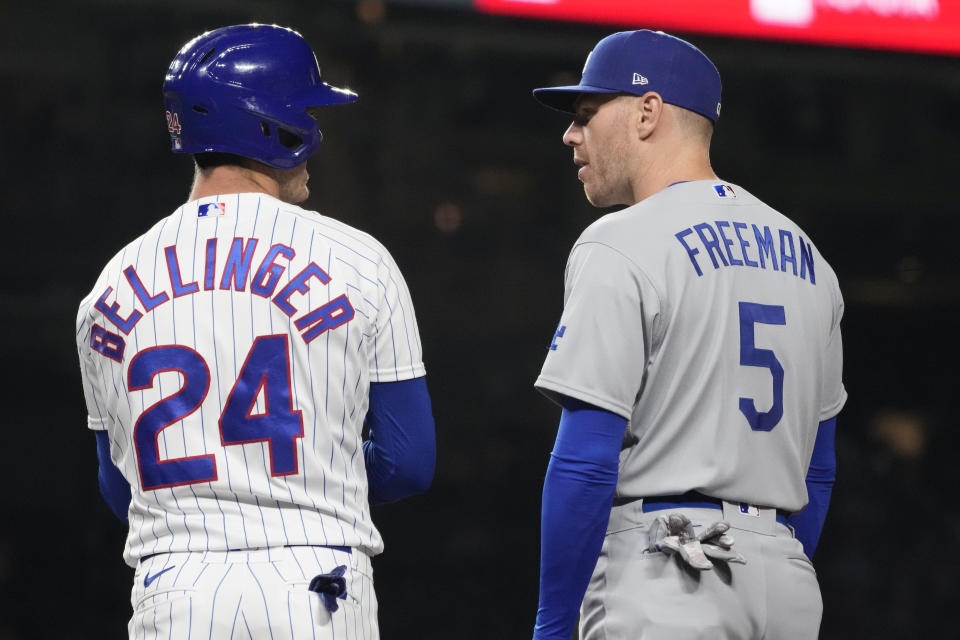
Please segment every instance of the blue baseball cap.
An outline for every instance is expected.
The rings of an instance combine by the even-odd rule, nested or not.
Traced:
[[[636,30],[615,33],[600,40],[588,56],[579,85],[542,88],[533,90],[534,97],[547,106],[563,112],[574,113],[574,103],[580,94],[626,93],[640,96],[650,91],[658,92],[665,102],[693,111],[708,118],[715,123],[719,117],[722,89],[720,75],[714,64],[697,48],[688,42],[660,31]]]

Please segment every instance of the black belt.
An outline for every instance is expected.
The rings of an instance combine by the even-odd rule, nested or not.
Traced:
[[[644,513],[667,509],[684,508],[699,508],[722,509],[724,501],[693,491],[681,495],[657,496],[643,499],[641,509]],[[776,520],[784,525],[788,525],[789,512],[776,509]],[[747,513],[750,506],[748,503],[739,503],[740,508],[743,513]],[[622,504],[633,500],[624,500]]]

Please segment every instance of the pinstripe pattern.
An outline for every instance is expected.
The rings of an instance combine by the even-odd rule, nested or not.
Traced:
[[[375,239],[344,224],[261,194],[230,194],[188,203],[121,250],[106,266],[89,296],[79,306],[76,334],[90,429],[109,430],[112,459],[131,484],[130,530],[123,555],[129,565],[153,553],[204,552],[288,545],[339,545],[360,548],[371,556],[382,551],[381,537],[370,519],[361,435],[370,382],[404,380],[425,374],[415,314],[403,277],[387,250]],[[248,353],[257,337],[288,333],[291,398],[303,421],[303,436],[296,440],[297,470],[290,475],[272,475],[270,441],[224,446],[218,422]],[[178,393],[184,383],[179,371],[160,371],[145,390],[128,391],[127,373],[131,359],[144,349],[179,344],[201,355],[210,373],[210,387],[198,409],[159,431],[156,440],[160,460],[214,455],[217,480],[143,491],[133,437],[136,422],[146,409]],[[345,294],[355,312],[353,319],[308,343],[293,320]],[[228,290],[222,289],[223,271],[236,237],[246,249],[256,242],[241,291],[230,276]],[[272,263],[282,270],[268,298],[251,289],[269,281],[270,273],[253,282],[269,250],[279,243],[295,252],[290,260],[280,254]],[[121,363],[89,347],[93,323],[121,337],[126,345]],[[297,313],[287,315],[275,298],[312,262],[331,278],[327,284],[312,276],[305,291],[294,291],[286,301]],[[233,620],[239,638],[248,634],[240,625],[254,618],[249,593],[242,602],[231,600],[226,620]],[[123,273],[131,266],[151,297],[167,294],[168,299],[148,311]],[[182,287],[196,283],[197,292],[176,294],[164,249],[173,245]],[[198,217],[199,205],[210,202],[226,203],[223,216]],[[208,289],[208,240],[217,240],[212,289]],[[117,324],[136,310],[144,315],[127,334]],[[103,305],[118,304],[113,320],[94,304],[111,287]],[[268,409],[259,393],[252,409],[255,415]],[[359,618],[347,637],[365,637]],[[155,624],[139,621],[143,630]]]
[[[138,566],[131,595],[134,612],[128,627],[129,637],[147,640],[194,637],[215,640],[234,638],[286,640],[301,639],[378,640],[377,605],[369,556],[359,551],[348,553],[323,547],[290,547],[234,552],[192,552],[164,554],[147,559]],[[316,594],[307,590],[310,580],[318,574],[327,573],[339,565],[346,565],[347,596],[332,614],[327,611]],[[147,576],[158,576],[146,586]]]

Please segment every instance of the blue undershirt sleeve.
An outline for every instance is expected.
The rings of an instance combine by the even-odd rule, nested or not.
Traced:
[[[97,446],[97,455],[99,463],[98,478],[99,489],[108,506],[117,517],[124,522],[128,521],[127,515],[131,497],[131,490],[129,484],[111,460],[109,438],[108,433],[104,431],[95,431]]]
[[[812,559],[826,518],[836,474],[835,436],[836,426],[836,417],[820,422],[810,465],[806,477],[806,484],[808,495],[808,503],[804,509],[790,517],[789,523],[793,528],[797,539],[802,543],[805,554]]]
[[[425,491],[431,484],[434,472],[436,451],[435,428],[430,399],[424,376],[408,380],[386,383],[371,383],[366,421],[369,437],[362,443],[369,487],[369,498],[371,505],[393,502],[408,496]]]
[[[547,469],[542,498],[539,608],[533,636],[535,640],[569,640],[586,589],[600,553],[608,522],[618,475],[618,464],[626,418],[570,398],[565,398],[556,441]]]

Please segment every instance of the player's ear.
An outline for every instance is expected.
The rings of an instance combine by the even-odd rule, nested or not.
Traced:
[[[650,91],[641,96],[637,103],[636,123],[638,136],[641,140],[645,139],[651,135],[659,122],[663,112],[664,101],[658,92]]]

